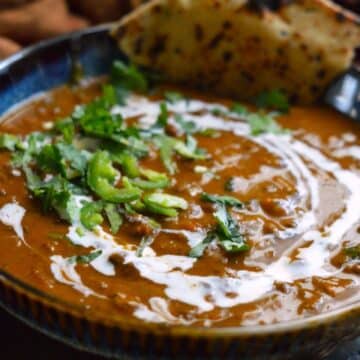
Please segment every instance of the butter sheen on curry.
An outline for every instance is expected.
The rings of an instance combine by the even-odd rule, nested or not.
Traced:
[[[124,103],[110,106],[112,114],[121,114],[126,126],[152,127],[152,133],[140,136],[149,147],[147,154],[134,155],[138,172],[133,175],[123,160],[110,160],[117,173],[108,183],[118,189],[126,189],[129,199],[112,202],[98,185],[103,173],[89,181],[90,163],[97,154],[112,154],[113,140],[88,134],[77,135],[70,141],[76,148],[88,152],[83,158],[87,165],[83,179],[77,172],[63,175],[78,185],[86,178],[99,193],[73,194],[78,211],[87,204],[99,204],[98,209],[91,208],[65,221],[52,207],[44,211],[44,199],[39,199],[27,187],[23,170],[11,165],[11,151],[1,151],[0,204],[0,268],[38,289],[71,303],[82,306],[86,312],[110,318],[136,318],[150,322],[196,326],[232,326],[276,323],[315,315],[359,301],[359,279],[360,175],[359,168],[360,152],[359,129],[357,125],[328,109],[321,107],[292,107],[288,113],[276,117],[277,122],[259,130],[249,119],[248,113],[265,113],[254,107],[241,108],[228,101],[188,91],[162,86],[148,93],[130,92],[124,98]],[[89,103],[101,95],[103,81],[95,80],[78,87],[61,87],[21,106],[4,118],[0,126],[0,133],[25,136],[33,132],[53,132],[54,121],[70,116],[77,105]],[[28,167],[44,182],[51,181],[56,171],[47,168],[40,171],[32,164]],[[160,140],[147,140],[164,134],[187,146],[174,142],[167,149]],[[65,134],[60,132],[37,144],[38,149],[61,138]],[[123,143],[117,152],[133,153]],[[169,156],[161,157],[161,148]]]

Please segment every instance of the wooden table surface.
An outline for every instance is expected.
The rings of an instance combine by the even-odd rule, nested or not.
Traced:
[[[51,339],[33,330],[8,314],[0,308],[1,339],[0,360],[26,360],[30,359],[43,360],[70,360],[74,359],[79,360],[102,360],[102,357],[89,354],[75,350],[57,341]],[[360,360],[360,352],[356,350],[360,348],[360,339],[355,343],[347,344],[333,354],[328,360]]]

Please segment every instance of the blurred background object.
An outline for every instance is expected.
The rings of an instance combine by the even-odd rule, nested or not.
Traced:
[[[4,58],[16,52],[24,46],[37,41],[62,34],[66,32],[74,31],[93,24],[112,21],[118,19],[133,8],[146,2],[146,0],[0,0],[0,59]],[[336,0],[338,3],[347,8],[360,13],[360,0]]]
[[[40,0],[0,0],[0,59],[4,58],[16,52],[22,47],[37,41],[62,34],[68,32],[77,30],[93,24],[111,21],[117,19],[130,10],[133,5],[130,0]]]
[[[129,11],[131,6],[130,1],[122,0],[72,0],[68,0],[69,6],[71,10],[86,17],[93,23],[106,22],[116,20],[123,14]]]
[[[351,10],[360,14],[360,0],[336,0],[339,4]]]

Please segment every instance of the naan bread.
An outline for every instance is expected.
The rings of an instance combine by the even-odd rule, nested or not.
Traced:
[[[354,48],[360,45],[360,27],[359,18],[326,0],[295,0],[275,11],[268,10],[258,11],[251,8],[246,0],[154,0],[138,8],[119,22],[113,32],[121,49],[133,62],[162,72],[171,81],[189,86],[200,87],[220,95],[243,99],[248,99],[265,90],[280,89],[288,93],[292,99],[302,103],[310,103],[320,97],[331,80],[350,66],[354,55]]]

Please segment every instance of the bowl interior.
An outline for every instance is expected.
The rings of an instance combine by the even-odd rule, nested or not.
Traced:
[[[37,94],[67,83],[71,77],[75,64],[80,63],[85,76],[91,77],[103,75],[108,73],[114,59],[125,57],[117,48],[116,43],[109,35],[110,25],[103,25],[47,41],[45,41],[24,50],[0,63],[0,115],[6,113],[13,107]],[[337,310],[331,313],[318,315],[312,318],[265,326],[255,326],[243,328],[213,329],[195,329],[179,328],[175,333],[182,335],[190,333],[200,336],[216,336],[220,333],[224,336],[230,336],[250,333],[254,334],[279,333],[289,330],[302,329],[333,321],[349,314],[351,310],[356,311],[356,316],[359,316],[360,304],[351,304],[346,308]],[[9,282],[38,297],[54,303],[59,303],[58,299],[54,299],[50,294],[44,294],[14,278],[0,269],[0,277],[4,278]],[[138,325],[140,321],[135,321],[134,326]],[[66,306],[70,304],[61,304]]]

